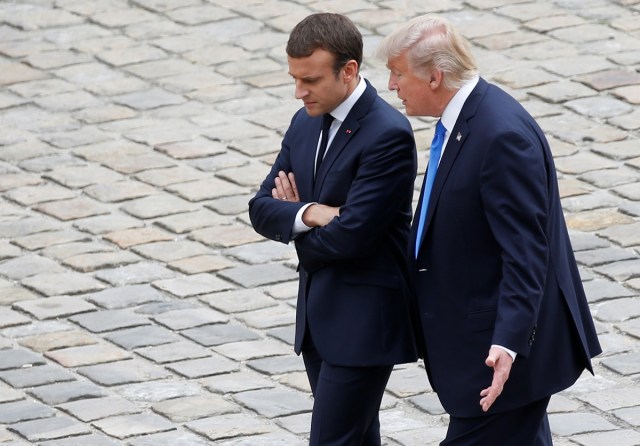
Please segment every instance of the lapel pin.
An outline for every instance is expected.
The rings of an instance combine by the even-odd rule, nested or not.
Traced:
[[[459,131],[456,137],[456,139],[459,143],[461,140],[462,136],[460,132]]]
[[[350,129],[346,129],[346,133],[349,134],[353,133],[352,132]]]

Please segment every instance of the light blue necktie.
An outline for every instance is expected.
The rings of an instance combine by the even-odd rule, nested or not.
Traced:
[[[415,250],[415,256],[417,258],[422,238],[430,196],[442,150],[443,144],[445,137],[446,129],[439,119],[436,125],[436,129],[434,137],[431,144],[429,160],[426,176],[426,178],[422,200],[417,232]]]

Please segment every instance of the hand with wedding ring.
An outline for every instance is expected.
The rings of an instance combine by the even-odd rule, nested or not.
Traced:
[[[275,179],[275,186],[272,190],[272,197],[277,200],[293,202],[299,202],[300,200],[293,173],[285,173],[284,171],[280,171],[278,175]]]

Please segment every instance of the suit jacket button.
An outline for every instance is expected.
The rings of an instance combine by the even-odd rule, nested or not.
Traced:
[[[281,236],[280,234],[276,234],[275,237],[275,241],[281,241]]]

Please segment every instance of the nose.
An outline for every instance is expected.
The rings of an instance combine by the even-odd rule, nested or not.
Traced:
[[[396,90],[398,89],[396,76],[394,74],[390,74],[388,84],[388,89],[392,91]]]
[[[308,95],[308,89],[304,88],[303,84],[301,82],[297,81],[295,83],[295,98],[298,99],[302,99],[306,96]]]

